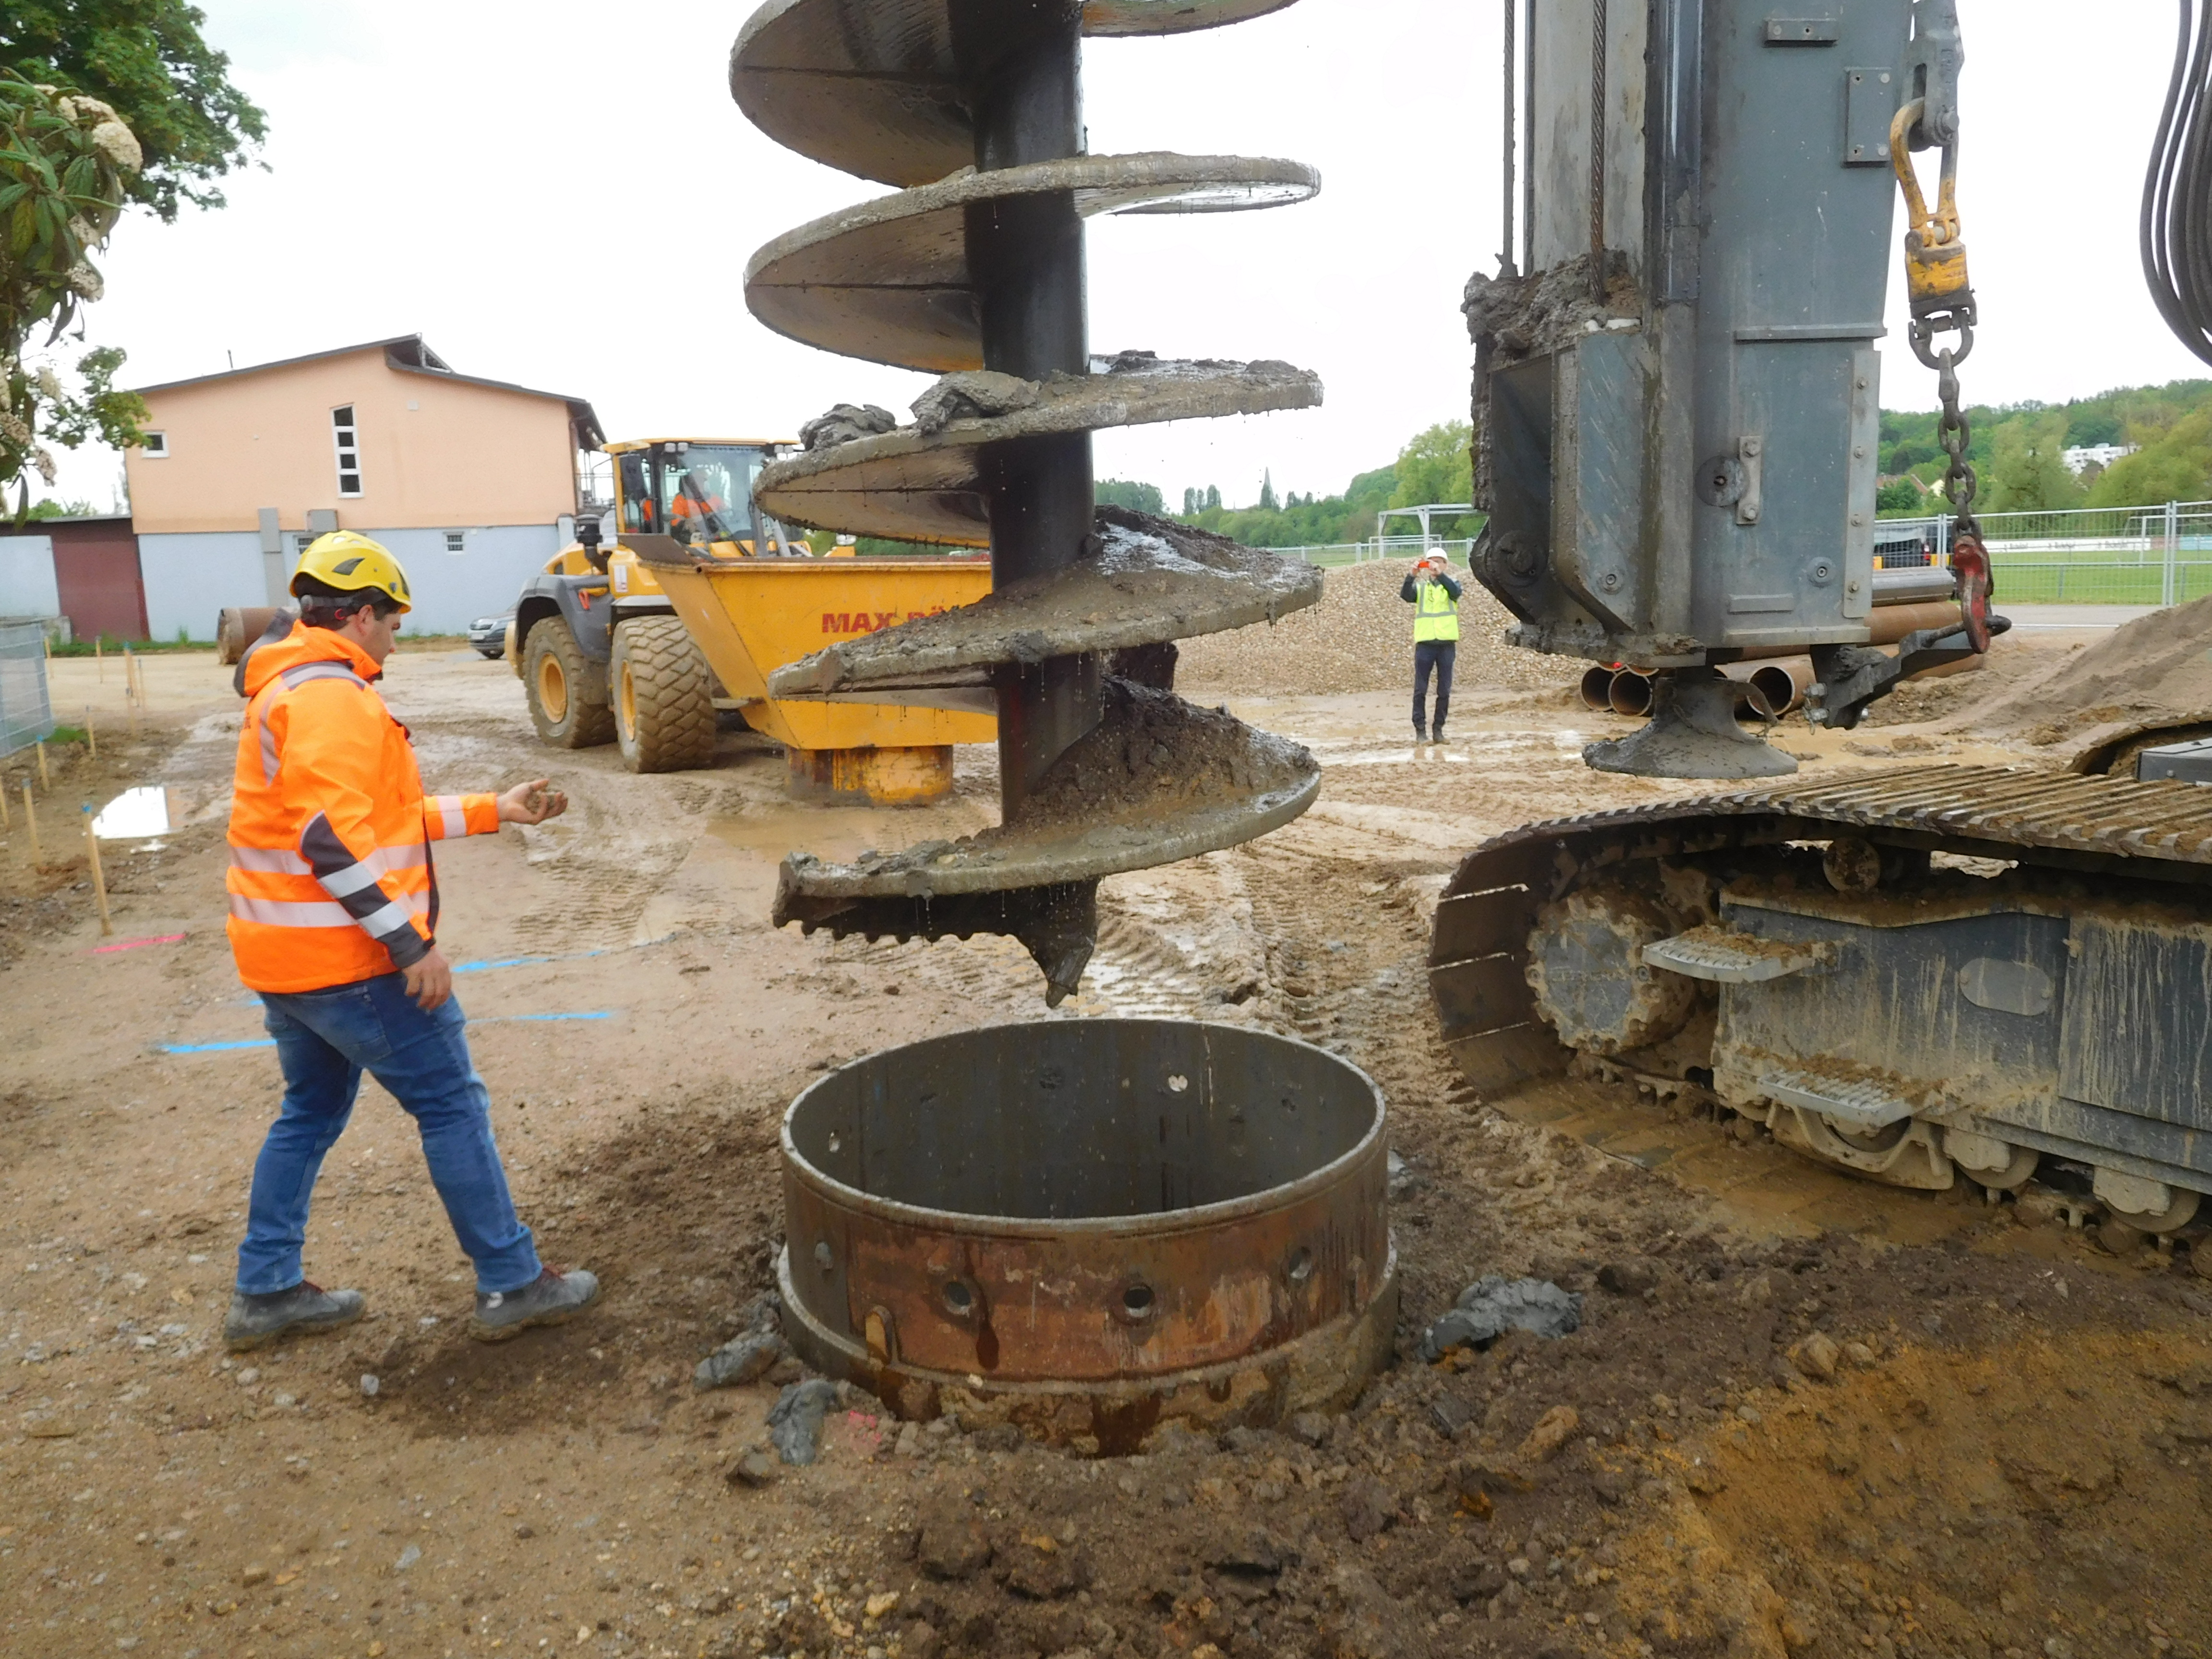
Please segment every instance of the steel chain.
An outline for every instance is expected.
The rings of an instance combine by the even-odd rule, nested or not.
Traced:
[[[1941,413],[1937,432],[1938,443],[1949,459],[1943,489],[1951,503],[1960,534],[1979,537],[1979,525],[1972,508],[1978,491],[1978,476],[1968,457],[1971,441],[1970,423],[1960,404],[1960,388],[1955,368],[1972,351],[1973,338],[1971,325],[1957,325],[1961,341],[1956,348],[1946,347],[1939,352],[1931,350],[1934,329],[1916,319],[1910,333],[1912,348],[1922,363],[1938,371]]]

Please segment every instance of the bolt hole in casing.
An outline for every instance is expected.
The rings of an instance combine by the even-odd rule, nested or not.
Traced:
[[[1358,1067],[1306,1043],[1236,1027],[1163,1020],[1085,1019],[984,1028],[880,1052],[829,1073],[797,1097],[781,1132],[788,1245],[780,1267],[787,1336],[810,1364],[869,1388],[902,1417],[1016,1422],[1034,1437],[1094,1453],[1133,1451],[1161,1422],[1262,1424],[1347,1402],[1389,1355],[1397,1286],[1387,1218],[1385,1109],[1379,1090]],[[820,1270],[794,1273],[794,1256]]]

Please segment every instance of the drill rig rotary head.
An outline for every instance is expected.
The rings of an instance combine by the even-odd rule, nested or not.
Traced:
[[[1726,665],[1765,656],[1809,655],[1816,678],[1806,702],[1814,721],[1847,728],[1903,675],[1985,651],[1992,625],[1960,419],[1952,484],[1956,617],[1898,639],[1875,622],[1887,593],[1874,554],[1885,282],[1900,178],[1913,210],[1907,249],[1916,355],[1943,374],[1948,409],[1975,320],[1954,204],[1959,51],[1954,0],[1850,0],[1787,19],[1747,4],[1680,0],[1608,7],[1606,0],[1529,0],[1522,54],[1507,39],[1507,245],[1497,275],[1471,280],[1463,307],[1476,348],[1477,501],[1491,514],[1471,562],[1476,577],[1513,613],[1512,644],[1651,672],[1652,720],[1632,736],[1584,750],[1598,769],[1692,779],[1794,773],[1795,760],[1738,726]],[[1935,146],[1944,150],[1943,191],[1936,211],[1921,203],[1908,152]],[[1524,155],[1517,191],[1512,166],[1514,94],[1526,85]],[[1511,258],[1516,195],[1526,206],[1521,261]]]

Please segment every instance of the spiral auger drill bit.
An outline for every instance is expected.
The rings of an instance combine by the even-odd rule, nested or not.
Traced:
[[[1291,4],[1288,0],[769,0],[746,23],[732,56],[732,92],[749,118],[783,145],[898,191],[798,228],[759,250],[745,276],[748,307],[771,328],[825,349],[944,376],[915,405],[916,424],[824,442],[763,472],[756,494],[763,509],[786,521],[878,538],[990,547],[994,592],[977,605],[883,629],[787,666],[770,678],[771,695],[995,711],[999,730],[1002,823],[985,833],[838,865],[793,853],[781,868],[773,919],[874,939],[1012,934],[1040,963],[1054,1006],[1075,988],[1095,943],[1099,879],[1241,843],[1289,823],[1316,798],[1319,770],[1305,750],[1172,695],[1173,641],[1275,618],[1321,597],[1318,571],[1164,520],[1095,506],[1091,433],[1116,426],[1315,406],[1318,378],[1280,362],[1164,362],[1146,352],[1094,359],[1087,337],[1084,220],[1100,212],[1214,212],[1305,200],[1319,188],[1315,171],[1295,162],[1237,157],[1084,154],[1079,71],[1083,35],[1170,34],[1243,21]]]

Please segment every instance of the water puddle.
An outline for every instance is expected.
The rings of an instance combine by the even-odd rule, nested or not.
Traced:
[[[179,792],[158,786],[143,786],[127,790],[112,799],[94,818],[94,830],[98,838],[112,840],[143,839],[167,834],[184,820],[187,807]]]

